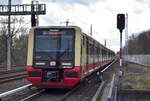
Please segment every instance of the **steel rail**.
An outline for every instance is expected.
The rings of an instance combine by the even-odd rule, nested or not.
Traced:
[[[2,101],[2,97],[3,98],[7,96],[11,95],[15,93],[23,90],[28,88],[32,86],[32,84],[30,84],[23,86],[9,91],[8,91],[0,94],[0,101]]]
[[[22,90],[30,87],[31,86],[33,85],[31,84],[24,86],[10,91],[0,94],[0,101],[2,98],[15,93]],[[75,91],[80,88],[81,85],[79,83],[78,85],[63,95],[58,101],[63,101],[70,95]],[[43,89],[25,98],[20,100],[21,101],[26,101],[31,100],[37,96],[41,94],[46,90]],[[112,65],[110,65],[105,68],[108,68],[110,66]],[[112,64],[115,62],[111,63]]]
[[[21,69],[17,70],[13,70],[5,71],[0,71],[0,75],[4,74],[15,73],[23,71],[25,71],[25,69]]]
[[[98,97],[101,91],[102,93],[106,84],[106,82],[104,80],[101,85],[98,89],[95,95],[92,100],[92,101],[96,101],[97,97]],[[80,84],[68,92],[57,101],[65,101],[65,99],[75,91],[80,88]],[[112,63],[103,69],[104,71],[103,72],[106,70],[107,67],[107,70],[110,66],[116,62],[116,61],[115,59]],[[89,75],[92,76],[94,75]],[[89,78],[91,77],[87,77]],[[92,79],[88,79],[90,80]],[[104,70],[104,69],[105,69],[105,70]]]
[[[112,78],[112,79],[111,83],[110,88],[107,99],[109,101],[115,101],[113,99],[115,98],[112,98],[116,96],[114,96],[115,92],[114,93],[115,85],[115,73]]]
[[[108,82],[104,81],[102,83],[96,92],[91,101],[98,101],[96,100],[101,99],[102,95],[103,92],[106,86],[106,83]],[[108,66],[101,70],[102,73],[106,71],[106,70],[110,68],[110,66],[111,66],[118,60],[116,59],[112,61]],[[111,84],[115,82],[113,80]],[[110,92],[109,91],[109,93],[110,93]],[[112,94],[112,93],[111,92],[111,94]]]
[[[27,75],[23,74],[18,76],[7,78],[5,80],[5,78],[1,80],[0,79],[0,83],[4,83],[16,80],[21,79],[27,77],[25,76]]]
[[[0,80],[9,78],[18,76],[23,75],[25,75],[25,72],[23,72],[19,73],[13,74],[1,75]]]
[[[41,95],[45,90],[46,89],[43,89],[39,91],[34,93],[34,94],[31,95],[26,97],[27,98],[24,98],[18,101],[28,101],[32,100],[36,97]],[[75,87],[69,91],[62,95],[64,96],[60,97],[57,101],[63,101],[71,94],[81,86],[79,85]]]
[[[9,74],[4,75],[3,74],[1,78],[0,76],[0,83],[3,83],[15,80],[21,79],[26,77],[26,76],[25,72],[20,72],[22,73],[15,73],[17,74],[12,73],[14,74],[11,74],[7,75]]]
[[[103,92],[106,85],[106,83],[107,82],[103,81],[98,89],[93,97],[91,101],[97,101],[99,97],[100,98],[101,97]]]
[[[113,62],[103,69],[101,72],[104,72],[118,60],[116,59],[114,60],[113,61]]]
[[[78,85],[72,89],[60,98],[58,101],[65,101],[66,98],[79,88],[80,88],[81,85],[80,84]]]
[[[39,91],[23,99],[22,99],[18,101],[29,101],[36,97],[37,96],[41,94],[46,90],[44,89],[43,89]]]

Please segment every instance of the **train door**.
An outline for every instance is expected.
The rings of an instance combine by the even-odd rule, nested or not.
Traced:
[[[89,40],[87,36],[86,39],[86,72],[88,72],[89,68],[89,62],[90,64],[89,60],[90,62],[89,57]]]
[[[82,68],[84,74],[86,71],[86,41],[85,36],[83,36],[82,43]]]
[[[82,65],[82,46],[83,48],[82,43],[83,39],[81,35],[81,46],[80,44],[81,48],[80,55],[81,53],[80,58],[80,69],[81,77],[83,75],[83,71],[82,68],[83,70]]]
[[[104,50],[102,46],[102,66],[104,63]]]
[[[93,44],[91,41],[89,44],[89,58],[88,56],[89,60],[89,68],[90,70],[94,67],[93,66],[94,60],[93,62],[94,55],[93,57],[94,53],[94,49]]]
[[[95,41],[93,41],[93,68],[95,68],[96,64],[95,65],[96,61],[96,48]]]
[[[90,39],[89,37],[87,40],[87,55],[88,53],[87,58],[88,71],[90,71],[92,69],[93,65],[93,45],[91,40]]]
[[[82,36],[81,41],[81,71],[82,75],[85,74],[86,70],[86,41],[85,36]]]

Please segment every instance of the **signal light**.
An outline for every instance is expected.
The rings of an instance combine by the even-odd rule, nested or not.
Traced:
[[[117,14],[117,27],[121,32],[125,27],[125,14]]]

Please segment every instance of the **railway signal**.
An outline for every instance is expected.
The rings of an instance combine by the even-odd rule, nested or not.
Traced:
[[[117,27],[121,32],[125,27],[125,14],[118,14],[117,17]]]
[[[117,14],[117,28],[119,29],[120,33],[120,66],[122,66],[122,32],[124,28],[125,30],[125,14]]]

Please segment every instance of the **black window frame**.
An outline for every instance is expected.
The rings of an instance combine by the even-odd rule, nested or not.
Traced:
[[[74,30],[73,39],[73,45],[72,52],[73,56],[71,62],[72,60],[72,66],[71,64],[72,68],[67,68],[69,69],[73,69],[75,65],[75,47],[76,41],[75,43],[76,35],[76,29],[74,28],[59,28],[55,27],[57,28],[35,28],[33,32],[34,36],[33,37],[33,59],[32,60],[33,68],[41,69],[65,69],[63,68],[54,67],[52,68],[49,66],[46,68],[42,68],[42,66],[38,66],[33,63],[37,60],[34,59],[36,54],[36,46],[35,48],[36,44],[35,46],[36,42],[36,35],[35,31],[38,29],[63,29],[63,30],[67,29],[65,30],[69,29]],[[41,59],[41,61],[42,61],[42,60]],[[41,68],[39,68],[39,67],[40,67]]]

